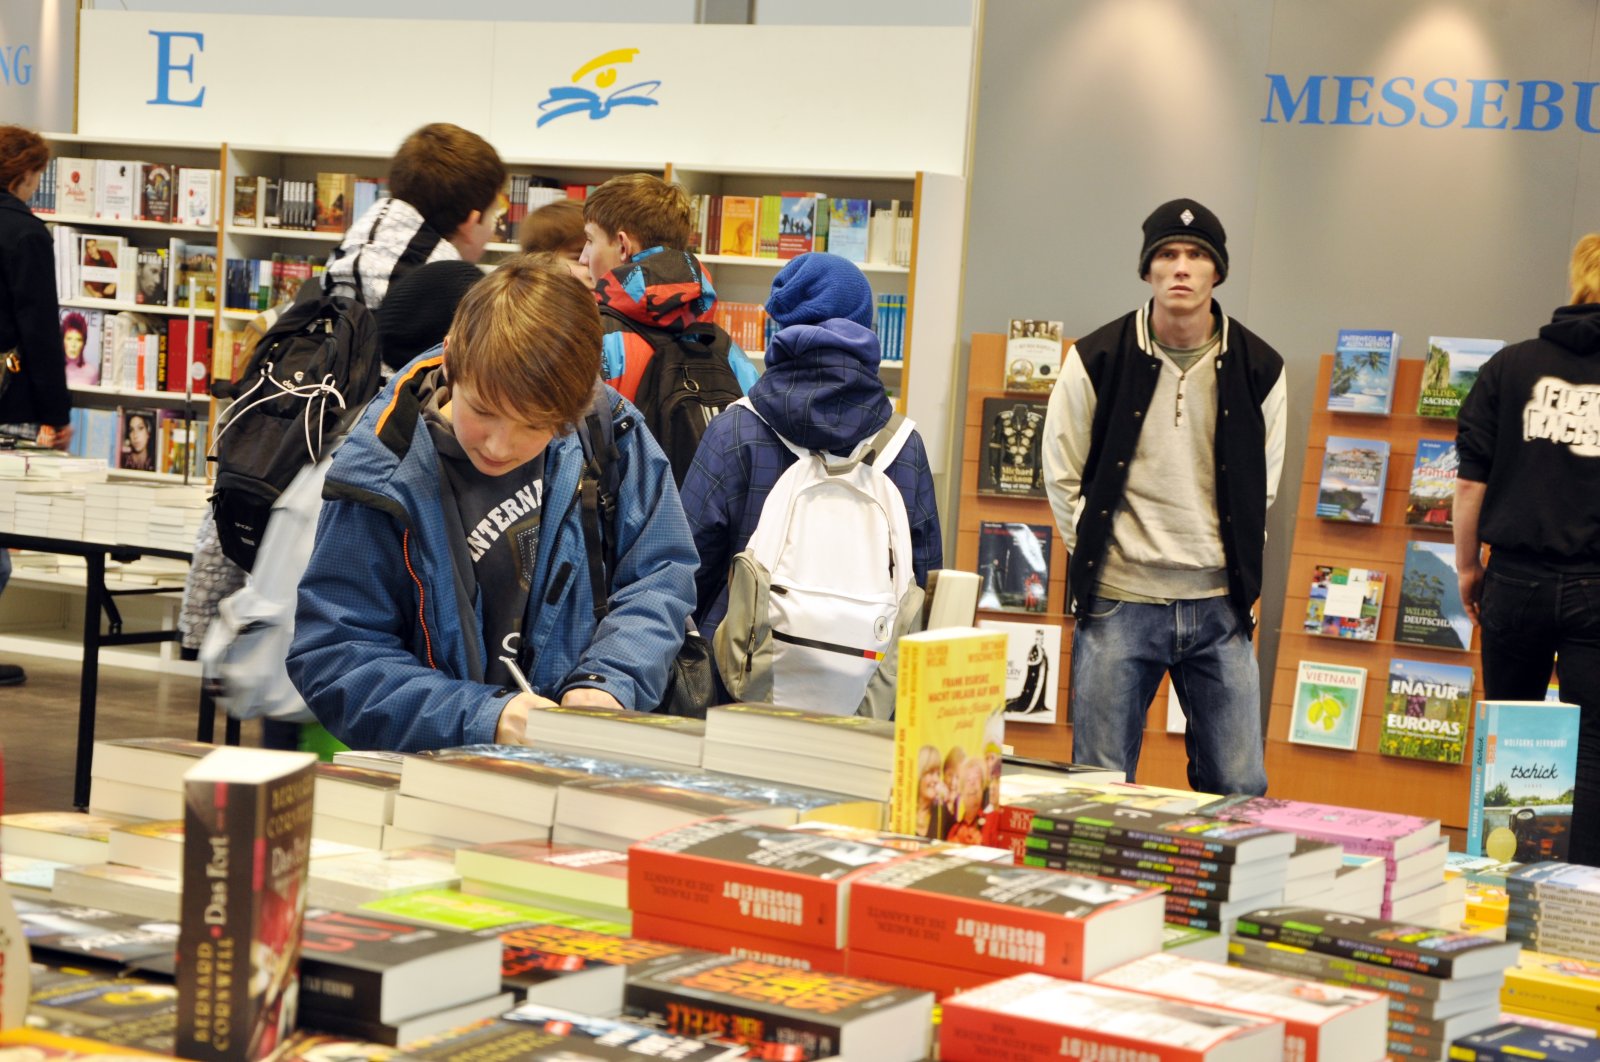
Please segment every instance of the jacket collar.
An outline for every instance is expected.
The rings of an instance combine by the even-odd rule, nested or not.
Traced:
[[[1141,309],[1135,312],[1138,346],[1146,355],[1156,356],[1158,352],[1155,347],[1151,325],[1151,316],[1153,312],[1154,299],[1150,298]],[[1230,329],[1230,319],[1222,310],[1219,304],[1214,298],[1211,303],[1211,312],[1214,318],[1220,321],[1220,341],[1219,354],[1225,354],[1229,351]]]

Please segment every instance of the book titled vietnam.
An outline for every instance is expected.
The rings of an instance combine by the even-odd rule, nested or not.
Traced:
[[[1455,418],[1463,401],[1475,382],[1483,364],[1505,344],[1502,340],[1434,336],[1429,338],[1428,350],[1423,368],[1416,412],[1424,417]]]
[[[1300,661],[1297,670],[1295,695],[1288,737],[1291,742],[1353,751],[1358,740],[1362,702],[1366,679],[1366,668],[1305,661]]]
[[[981,521],[979,531],[978,573],[984,580],[978,603],[978,609],[1031,612],[1047,612],[1050,558],[1053,529],[1050,525],[1019,522]]]
[[[1376,640],[1386,579],[1385,573],[1372,569],[1316,565],[1310,587],[1304,629],[1306,633],[1370,641]]]
[[[1042,454],[1047,403],[1041,400],[1018,398],[990,398],[983,401],[982,412],[983,451],[979,466],[978,493],[988,495],[1045,497]]]
[[[1384,706],[1384,721],[1379,746],[1381,754],[1432,762],[1458,764],[1463,762],[1468,724],[1472,709],[1473,671],[1470,667],[1396,658],[1391,660]]]
[[[176,1054],[192,1059],[248,1062],[268,1055],[293,1028],[311,834],[315,758],[312,754],[224,746],[209,753],[185,774],[185,847],[178,969],[179,1013]]]
[[[1572,824],[1572,807],[1576,776],[1579,707],[1566,703],[1494,701],[1478,701],[1474,717],[1473,758],[1467,819],[1466,852],[1525,863],[1565,858]]]
[[[1375,524],[1381,520],[1384,488],[1390,449],[1388,441],[1329,435],[1327,440],[1315,511],[1315,515],[1322,519]]]
[[[631,976],[624,994],[625,1015],[646,1019],[674,1036],[718,1036],[750,1048],[759,1057],[781,1057],[799,1062],[836,1056],[887,1062],[915,1062],[925,1057],[930,1046],[933,996],[926,992],[832,972],[810,971],[732,956],[699,954]]]
[[[1049,393],[1061,371],[1063,323],[1059,321],[1012,319],[1009,324],[1006,351],[1006,390]]]
[[[1409,489],[1405,521],[1408,526],[1439,528],[1452,528],[1453,503],[1459,461],[1454,440],[1419,439]]]
[[[1391,411],[1395,372],[1399,357],[1400,335],[1392,331],[1370,330],[1339,330],[1330,377],[1327,407],[1330,411],[1386,415]]]
[[[1394,639],[1398,642],[1455,650],[1471,649],[1472,624],[1461,598],[1457,572],[1455,547],[1452,543],[1413,541],[1407,544],[1406,560],[1400,590]]]

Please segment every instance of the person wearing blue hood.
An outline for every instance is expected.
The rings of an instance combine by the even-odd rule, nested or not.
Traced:
[[[858,267],[840,256],[807,252],[788,263],[776,276],[765,309],[779,329],[767,343],[765,371],[746,396],[759,415],[736,405],[711,420],[680,491],[699,555],[696,622],[708,642],[727,611],[729,565],[748,543],[773,485],[796,458],[778,435],[805,449],[843,456],[885,427],[894,411],[878,373],[881,354],[879,338],[872,330],[875,302],[870,285]],[[914,430],[885,473],[903,495],[911,532],[914,581],[925,588],[928,572],[942,564],[943,547],[931,473],[922,437]]]
[[[1570,260],[1570,304],[1557,309],[1536,338],[1507,346],[1488,359],[1459,409],[1456,443],[1459,462],[1453,520],[1460,594],[1469,615],[1480,627],[1485,699],[1543,701],[1554,666],[1562,700],[1581,707],[1568,862],[1600,867],[1600,232],[1579,239]],[[1482,544],[1492,546],[1487,568],[1482,562]]]

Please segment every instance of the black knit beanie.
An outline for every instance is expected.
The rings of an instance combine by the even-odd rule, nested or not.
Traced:
[[[1197,244],[1210,254],[1216,267],[1216,284],[1221,284],[1226,277],[1229,265],[1224,228],[1215,214],[1200,203],[1186,198],[1169,201],[1156,208],[1143,223],[1144,242],[1139,261],[1139,276],[1143,279],[1148,277],[1151,261],[1156,250],[1166,243],[1182,241]]]
[[[448,331],[458,304],[469,288],[485,275],[475,266],[462,260],[450,259],[429,263],[411,271],[390,285],[376,314],[384,363],[397,371],[419,355],[440,343]]]

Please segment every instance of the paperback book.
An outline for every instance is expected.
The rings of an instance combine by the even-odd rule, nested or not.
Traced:
[[[1579,708],[1571,703],[1479,701],[1474,716],[1473,763],[1469,794],[1466,847],[1469,854],[1525,863],[1565,858],[1572,824],[1572,806],[1576,775]]]
[[[983,401],[984,452],[979,467],[978,490],[980,494],[1045,498],[1042,453],[1047,402],[1016,398],[990,398]]]
[[[1461,598],[1453,543],[1413,541],[1408,543],[1394,638],[1398,642],[1455,650],[1471,649],[1472,624]]]
[[[1342,845],[1346,853],[1382,856],[1389,860],[1397,860],[1434,844],[1440,837],[1439,821],[1416,816],[1271,797],[1234,796],[1208,806],[1205,813],[1225,820],[1253,823],[1309,839]]]
[[[1006,352],[1006,390],[1049,393],[1060,373],[1062,360],[1062,321],[1012,319],[1009,325]]]
[[[1366,676],[1366,668],[1302,661],[1298,664],[1294,704],[1288,736],[1291,742],[1353,751],[1357,744]]]
[[[1408,526],[1451,528],[1459,457],[1453,440],[1419,439],[1409,489],[1405,521]]]
[[[1400,335],[1391,331],[1367,330],[1339,330],[1330,377],[1327,408],[1331,411],[1387,415],[1391,410],[1396,367],[1399,359]]]
[[[519,1023],[560,1038],[557,1047],[565,1045],[572,1053],[564,1056],[553,1051],[548,1057],[554,1061],[566,1058],[567,1062],[578,1062],[578,1055],[587,1062],[590,1055],[606,1059],[647,1058],[667,1059],[673,1062],[726,1062],[747,1057],[746,1049],[738,1046],[664,1034],[659,1029],[533,1003],[525,1003],[504,1015],[504,1022]],[[520,1057],[538,1059],[547,1056],[534,1054]]]
[[[1371,569],[1317,565],[1309,588],[1305,633],[1370,641],[1376,640],[1386,581],[1385,573]]]
[[[1397,658],[1391,660],[1384,706],[1384,721],[1379,746],[1381,754],[1432,762],[1458,764],[1463,763],[1468,725],[1472,710],[1473,672],[1471,667]]]
[[[1463,978],[1500,973],[1515,962],[1519,946],[1476,934],[1303,907],[1264,908],[1239,919],[1235,935],[1245,939],[1282,944],[1443,979]]]
[[[1373,524],[1381,521],[1384,488],[1390,449],[1388,441],[1331,436],[1327,439],[1315,513],[1321,519]]]
[[[1482,365],[1505,344],[1501,340],[1430,336],[1427,355],[1424,363],[1416,412],[1424,417],[1456,418],[1463,401],[1475,382]]]
[[[1059,668],[1062,630],[1057,624],[1028,624],[984,619],[978,622],[979,629],[1000,631],[1006,635],[1005,701],[1005,719],[1031,723],[1056,723],[1057,706],[1061,676]]]
[[[984,521],[980,525],[978,571],[984,580],[978,603],[980,609],[1003,611],[1047,612],[1050,557],[1053,528],[1048,524]]]

